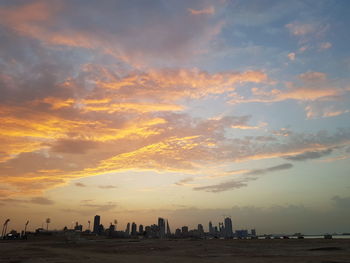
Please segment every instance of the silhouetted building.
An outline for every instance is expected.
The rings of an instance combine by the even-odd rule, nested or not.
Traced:
[[[167,222],[167,231],[166,232],[168,237],[172,236],[171,235],[171,230],[170,229],[168,219]]]
[[[139,234],[143,234],[144,230],[143,231],[143,226],[141,223],[139,226]]]
[[[233,233],[232,222],[231,218],[227,217],[226,217],[224,221],[225,223],[225,238],[231,238],[233,237]]]
[[[165,220],[162,218],[158,218],[159,235],[160,238],[164,238],[165,236]]]
[[[183,237],[188,237],[189,233],[188,228],[188,226],[183,226],[181,229],[182,238]]]
[[[177,228],[175,231],[175,236],[176,238],[180,238],[181,236],[181,229]]]
[[[209,234],[214,235],[214,229],[212,225],[212,223],[213,222],[209,221]]]
[[[202,224],[198,224],[197,231],[198,229],[198,235],[201,237],[205,236],[204,235],[204,229]]]
[[[244,239],[248,237],[248,230],[236,230],[235,233],[237,238],[241,238],[240,239],[244,238]]]
[[[99,232],[100,221],[100,217],[99,215],[95,215],[94,219],[93,232],[93,233],[98,234]]]
[[[78,222],[76,222],[76,224],[74,228],[75,231],[79,231],[82,232],[83,227],[81,224],[80,226]]]
[[[256,236],[256,230],[255,229],[251,229],[251,236]]]
[[[131,230],[131,234],[132,236],[136,236],[137,234],[137,226],[135,222],[133,222],[132,225]]]
[[[111,224],[110,223],[109,232],[112,233],[115,231],[115,225]]]
[[[128,236],[130,233],[130,223],[127,223],[127,226],[125,232]]]

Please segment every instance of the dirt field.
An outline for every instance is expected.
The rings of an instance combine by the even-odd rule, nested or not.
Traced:
[[[20,241],[0,241],[0,263],[51,263],[82,262],[86,263],[99,262],[139,262],[143,263],[154,262],[236,262],[244,263],[259,262],[277,262],[281,263],[296,262],[306,262],[311,263],[315,262],[330,263],[350,263],[350,239],[336,239],[330,240],[318,239],[290,240],[179,240],[143,240],[139,241],[115,239],[107,239],[103,240],[83,240],[72,242],[52,240]]]

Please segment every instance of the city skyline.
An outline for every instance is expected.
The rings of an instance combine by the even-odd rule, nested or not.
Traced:
[[[70,222],[93,222],[92,215],[103,215],[104,224],[117,219],[121,225],[138,220],[145,226],[153,223],[157,214],[169,220],[172,231],[182,226],[196,227],[200,224],[207,228],[207,222],[223,222],[222,217],[231,216],[238,229],[255,228],[264,233],[318,233],[349,232],[350,210],[350,34],[350,2],[343,0],[307,0],[287,1],[263,0],[115,1],[79,0],[75,1],[13,0],[0,0],[0,223],[10,218],[9,226],[19,230],[30,219],[28,227],[39,226],[48,218],[50,227],[57,228]]]

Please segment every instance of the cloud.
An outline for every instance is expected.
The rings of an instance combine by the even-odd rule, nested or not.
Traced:
[[[284,157],[285,159],[293,161],[303,161],[311,159],[317,159],[323,157],[332,153],[332,149],[325,149],[327,150],[318,151],[314,151],[306,152],[297,155]]]
[[[244,97],[234,98],[228,102],[232,104],[249,103],[269,103],[280,102],[288,100],[293,100],[310,104],[321,103],[332,103],[342,101],[342,100],[347,101],[346,98],[349,93],[349,91],[346,85],[340,83],[336,80],[330,80],[324,72],[306,72],[305,73],[299,74],[294,82],[286,82],[284,88],[273,88],[269,87],[264,89],[255,87],[251,89],[252,93],[252,97]],[[328,110],[325,109],[323,115],[325,117],[331,116],[333,111],[335,115],[339,115],[348,110],[349,109],[339,110],[332,110],[335,106],[332,104]],[[308,105],[305,109],[308,117],[309,118],[313,117],[315,114]]]
[[[55,203],[54,201],[49,199],[45,197],[32,197],[34,198],[26,199],[14,199],[10,198],[2,199],[0,201],[5,202],[3,203],[8,203],[25,204],[30,204],[47,205],[51,205]]]
[[[74,186],[81,187],[86,187],[86,185],[80,182],[78,182],[74,184],[76,185]]]
[[[314,41],[315,39],[319,39],[325,36],[326,32],[328,31],[330,26],[326,23],[316,22],[308,23],[304,23],[296,21],[297,22],[290,23],[286,25],[285,26],[293,36],[300,38],[302,44],[303,43]]]
[[[229,181],[213,185],[205,186],[194,187],[193,190],[198,191],[204,191],[208,192],[217,193],[234,189],[238,189],[243,187],[247,187],[248,185],[247,183],[250,181],[258,180],[256,179],[258,178],[248,177],[247,178],[231,180]]]
[[[336,103],[336,105],[328,101],[316,101],[308,104],[305,108],[307,119],[326,118],[334,117],[342,115],[350,112],[347,108],[346,101],[342,100]]]
[[[55,141],[53,145],[51,147],[51,151],[59,153],[65,153],[80,154],[84,154],[88,151],[97,147],[97,143],[93,141],[84,140],[70,139],[60,139],[56,141]]]
[[[98,3],[89,2],[82,5],[78,2],[61,2],[49,3],[42,1],[37,1],[1,7],[0,12],[2,19],[2,25],[11,29],[21,36],[38,40],[49,48],[55,49],[59,47],[74,49],[84,49],[89,52],[101,52],[128,64],[136,65],[158,63],[157,59],[158,55],[169,60],[180,60],[193,56],[195,50],[199,47],[206,48],[214,37],[221,31],[223,21],[211,20],[208,16],[188,15],[184,11],[189,3],[174,2],[164,6],[161,1],[154,1],[150,4],[135,5],[130,2],[117,3],[111,2]],[[207,9],[201,10],[192,9],[194,13],[214,14],[216,8],[212,6]]]
[[[113,189],[117,188],[117,186],[111,185],[99,185],[98,187],[102,189]]]
[[[181,186],[185,186],[189,184],[186,183],[193,181],[195,179],[192,177],[188,177],[183,179],[175,183],[175,185]]]
[[[322,42],[320,45],[319,49],[321,50],[325,50],[331,48],[332,46],[333,45],[329,42]]]
[[[246,170],[233,171],[227,172],[227,175],[237,174],[237,172],[242,175],[246,175],[246,177],[227,181],[217,184],[206,186],[204,186],[194,187],[193,190],[198,191],[204,191],[208,192],[217,193],[234,189],[237,189],[248,186],[248,182],[257,180],[259,178],[250,176],[253,175],[263,175],[267,173],[290,169],[294,166],[293,165],[289,163],[279,165],[270,167],[262,169]]]
[[[31,199],[30,202],[31,203],[43,205],[50,205],[54,204],[54,201],[51,200],[47,198],[43,197],[35,197]]]
[[[252,170],[244,174],[249,175],[261,175],[272,172],[283,170],[291,169],[293,166],[293,165],[289,163],[284,163],[286,164],[283,164],[266,168],[262,169],[258,169]]]
[[[287,55],[290,60],[293,61],[295,60],[296,56],[297,55],[293,52],[292,52]]]
[[[82,208],[83,207],[91,208],[92,211],[101,212],[103,212],[112,210],[117,207],[117,204],[113,202],[109,202],[105,204],[90,204],[92,203],[81,204]]]
[[[205,14],[207,15],[211,15],[215,13],[215,8],[212,6],[209,7],[204,9],[198,10],[193,9],[189,8],[188,9],[189,12],[193,15],[201,15]]]
[[[292,34],[296,36],[302,36],[307,35],[314,32],[316,30],[315,25],[311,24],[304,24],[297,22],[293,23],[291,23],[286,25],[286,27],[290,32]]]

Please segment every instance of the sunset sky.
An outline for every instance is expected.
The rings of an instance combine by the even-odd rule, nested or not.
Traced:
[[[85,226],[97,213],[106,227],[117,218],[119,229],[124,229],[127,222],[155,224],[159,215],[168,219],[172,230],[183,225],[194,227],[201,222],[207,231],[209,219],[215,224],[231,215],[234,229],[257,228],[257,233],[302,233],[350,232],[350,0],[325,1],[213,0],[92,1],[88,0],[56,1],[26,1],[0,0],[0,224],[10,217],[9,229],[22,230],[26,220],[30,220],[29,230],[39,228],[47,217],[51,218],[50,228],[59,229],[78,221]]]

